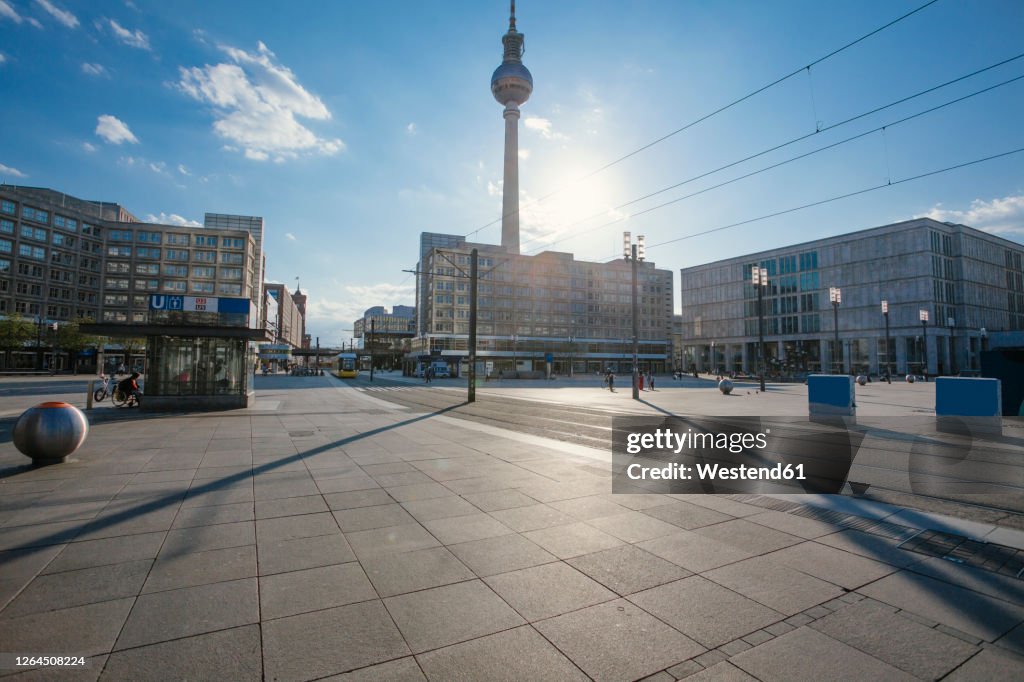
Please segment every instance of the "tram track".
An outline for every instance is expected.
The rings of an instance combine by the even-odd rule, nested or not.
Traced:
[[[406,389],[371,392],[373,397],[418,411],[430,412],[444,409],[449,416],[519,432],[608,451],[612,448],[612,427],[614,414],[606,410],[554,402],[501,396],[490,393],[473,403],[466,403],[464,393],[384,380],[376,385]],[[894,474],[907,475],[906,470],[877,463],[855,462],[856,480],[873,478],[868,498],[923,510],[939,512],[1024,528],[1024,495],[1003,494],[997,502],[985,503],[966,495],[920,495],[904,487],[888,485],[878,481]],[[905,450],[884,447],[885,437],[881,442],[875,442],[872,447],[877,455],[905,456]],[[937,480],[959,483],[963,481],[955,476],[933,476]],[[362,389],[368,388],[365,384],[344,382]],[[982,463],[1006,464],[996,460],[986,462]],[[879,433],[869,428],[868,433]]]

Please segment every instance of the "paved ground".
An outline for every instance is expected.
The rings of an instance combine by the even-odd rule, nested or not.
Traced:
[[[914,523],[896,524],[900,512],[842,497],[814,501],[820,508],[767,497],[611,495],[607,452],[455,418],[451,407],[425,411],[381,400],[377,393],[342,385],[331,378],[260,378],[256,409],[218,414],[98,420],[74,463],[31,471],[9,442],[10,419],[0,437],[0,653],[83,655],[90,667],[72,672],[0,670],[16,679],[170,679],[301,680],[325,678],[353,680],[733,679],[738,680],[898,679],[1020,679],[1024,666],[1024,584],[1016,578],[897,548]]]

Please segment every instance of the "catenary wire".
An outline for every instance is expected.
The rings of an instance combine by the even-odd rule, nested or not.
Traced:
[[[529,202],[527,206],[541,202],[622,162],[676,135],[736,106],[741,103],[829,59],[923,10],[934,4],[940,0],[930,0],[924,4],[832,51],[799,68],[728,103],[711,112],[700,117],[683,126],[660,137],[548,193]],[[508,216],[514,215],[522,211],[520,206],[512,211],[481,226],[466,235],[471,236],[499,222]]]
[[[553,245],[593,232],[659,209],[760,174],[848,143],[906,122],[1024,79],[1024,74],[954,99],[902,118],[818,148],[744,174],[629,215],[621,217],[591,228],[564,235],[558,239],[550,241],[535,249],[531,253],[548,249]],[[792,141],[700,175],[667,188],[630,201],[609,210],[617,210],[704,177],[718,171],[735,165],[805,138],[798,138]],[[575,225],[605,214],[606,210],[570,225]]]
[[[884,183],[821,200],[782,210],[737,222],[705,230],[665,241],[647,245],[646,250],[722,231],[799,211],[856,196],[921,179],[1024,152],[1023,147],[984,157],[894,181]],[[619,255],[606,256],[603,260],[613,260],[620,257]]]
[[[980,69],[859,114],[855,115],[811,133],[795,137],[787,141],[710,170],[618,205],[593,214],[564,226],[570,228],[606,214],[609,210],[616,211],[724,170],[813,137],[819,133],[835,129],[871,115],[941,89],[1020,59],[1024,58],[1024,52],[1017,55]],[[1013,79],[951,101],[945,105],[952,104],[1012,82],[1019,79]],[[535,249],[531,253],[547,248],[552,244],[561,242],[574,235],[566,235],[555,241],[549,242]],[[585,231],[582,234],[622,221],[619,219]],[[526,241],[524,245],[539,241],[539,236]],[[943,107],[939,106],[920,113],[927,113]],[[912,117],[896,122],[900,123]],[[577,236],[582,233],[573,233]]]

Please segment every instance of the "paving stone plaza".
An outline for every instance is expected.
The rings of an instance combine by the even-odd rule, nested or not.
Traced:
[[[84,404],[84,391],[26,387],[24,379],[0,379],[0,568],[0,675],[12,680],[913,680],[1019,680],[1024,672],[1024,582],[1010,573],[909,549],[905,541],[933,531],[968,534],[1009,548],[1024,548],[1019,515],[953,505],[930,511],[849,496],[611,494],[609,451],[465,418],[457,380],[424,386],[397,378],[344,383],[331,377],[258,377],[255,408],[217,413],[166,415],[97,407],[87,441],[68,463],[33,470],[9,440],[14,418],[26,406],[57,397]],[[478,404],[513,399],[551,410],[567,404],[621,412],[701,410],[713,414],[806,408],[805,386],[786,386],[767,396],[739,389],[727,400],[710,381],[664,382],[640,404],[589,379],[556,386],[527,382],[480,388]],[[874,386],[864,392],[861,415],[927,414],[928,386]],[[83,656],[83,668],[20,670],[9,664],[11,655]],[[448,406],[426,410],[388,399],[395,396],[443,398]]]

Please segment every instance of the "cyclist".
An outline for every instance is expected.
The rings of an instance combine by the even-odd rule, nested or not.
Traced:
[[[142,394],[139,388],[137,380],[140,375],[138,372],[133,372],[130,376],[119,382],[118,389],[124,395],[128,398],[128,406],[133,407],[141,404],[141,398]]]

